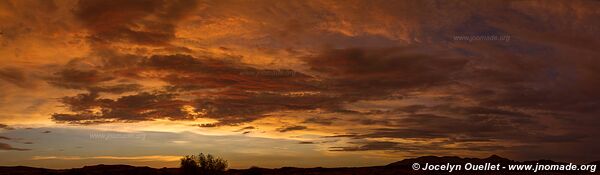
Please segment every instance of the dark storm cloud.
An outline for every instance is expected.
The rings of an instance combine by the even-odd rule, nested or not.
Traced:
[[[517,149],[517,147],[495,146],[469,145],[458,147],[446,147],[442,144],[434,142],[433,143],[422,145],[424,144],[401,143],[397,142],[377,141],[368,141],[364,142],[360,142],[352,143],[358,146],[336,147],[330,147],[330,151],[366,151],[379,150],[390,151],[394,152],[415,153],[422,154],[423,152],[440,151],[458,151],[462,150],[473,151],[493,151],[506,150]]]
[[[11,146],[11,145],[4,143],[0,143],[0,150],[7,150],[22,151],[28,151],[32,149],[16,148]]]
[[[64,97],[61,101],[76,114],[54,114],[53,119],[57,121],[91,120],[95,118],[108,122],[107,118],[124,119],[119,117],[95,116],[90,114],[91,108],[104,108],[115,113],[107,104],[112,103],[107,99],[101,99],[98,92],[120,93],[142,89],[135,84],[103,85],[119,77],[140,78],[158,78],[168,83],[165,91],[196,95],[201,90],[221,89],[213,93],[207,94],[200,93],[202,97],[184,103],[194,107],[206,117],[219,120],[215,125],[236,125],[252,121],[264,117],[269,113],[286,110],[310,110],[319,108],[327,111],[340,113],[357,112],[341,108],[341,104],[361,100],[382,98],[392,93],[413,88],[423,88],[446,84],[452,80],[454,74],[466,64],[467,60],[454,57],[448,53],[427,53],[417,48],[387,48],[373,49],[353,48],[351,49],[333,49],[305,58],[311,69],[320,74],[319,78],[293,70],[277,69],[263,69],[244,64],[235,59],[214,58],[210,56],[202,57],[195,57],[188,55],[157,55],[146,57],[133,57],[135,61],[124,67],[118,67],[110,72],[91,70],[65,69],[57,73],[50,83],[61,87],[87,90],[91,92],[73,97]],[[145,77],[143,73],[148,71],[161,72],[160,77]],[[362,124],[374,124],[383,122],[365,119]],[[117,60],[112,60],[109,65],[120,65]],[[157,118],[155,117],[140,117],[139,120]],[[169,117],[175,119],[190,119],[186,117]],[[118,56],[113,53],[106,56]],[[178,109],[182,106],[170,106]],[[304,94],[305,91],[316,92]],[[177,99],[178,95],[171,97]],[[125,61],[132,59],[121,59]]]
[[[535,122],[536,120],[533,116],[513,111],[508,111],[500,109],[476,107],[461,107],[435,106],[422,109],[425,111],[433,111],[454,114],[451,116],[443,116],[425,113],[406,115],[402,117],[388,118],[389,123],[384,126],[386,128],[374,129],[369,133],[363,134],[346,134],[334,135],[330,137],[346,137],[359,140],[364,139],[389,139],[394,138],[420,140],[440,139],[446,140],[427,147],[419,144],[411,145],[407,145],[402,142],[377,142],[353,143],[360,145],[353,147],[333,147],[332,149],[336,151],[395,150],[396,151],[423,150],[447,150],[458,149],[476,151],[499,151],[509,148],[501,146],[503,144],[497,141],[511,141],[529,145],[543,144],[566,143],[575,143],[586,139],[590,139],[590,135],[584,133],[571,131],[563,134],[556,134],[545,132],[548,127],[540,123]],[[457,144],[461,144],[463,148],[441,148]],[[473,143],[485,143],[486,146]]]
[[[129,92],[137,92],[143,89],[142,85],[134,83],[127,79],[127,76],[123,76],[123,72],[119,71],[127,71],[120,67],[126,65],[130,66],[134,65],[138,62],[133,58],[139,58],[139,56],[123,55],[110,55],[109,59],[102,60],[102,67],[94,67],[90,68],[87,62],[82,58],[76,58],[71,60],[63,67],[49,76],[43,76],[46,82],[56,87],[68,89],[86,90],[92,93],[98,93],[121,94]],[[118,63],[122,63],[124,65],[119,65]]]
[[[234,125],[251,121],[268,116],[267,113],[286,110],[307,110],[314,109],[325,106],[326,107],[336,104],[333,98],[321,95],[304,96],[294,97],[270,93],[240,93],[228,94],[222,94],[219,98],[212,100],[204,100],[200,99],[196,100],[196,108],[201,109],[207,109],[207,116],[211,118],[219,120],[221,125]]]
[[[121,94],[127,92],[138,91],[142,89],[142,85],[136,84],[119,84],[115,85],[110,85],[96,86],[88,87],[88,90],[92,92],[103,92],[117,94]]]
[[[234,132],[242,132],[243,131],[256,129],[256,127],[252,126],[246,126],[248,127],[244,127],[237,130]]]
[[[12,67],[3,67],[5,68],[0,68],[0,79],[13,84],[19,87],[25,88],[30,86],[30,84],[28,84],[26,74],[20,69]]]
[[[323,125],[332,125],[333,121],[338,120],[340,119],[335,117],[331,118],[324,118],[316,117],[312,117],[303,121],[303,123],[311,123]]]
[[[543,142],[566,141],[575,141],[586,136],[573,133],[565,135],[558,135],[546,134],[542,132],[547,127],[539,123],[530,115],[511,111],[507,111],[499,109],[475,107],[456,107],[448,108],[448,106],[435,106],[430,108],[431,111],[448,113],[453,115],[447,116],[443,116],[425,113],[419,114],[411,114],[393,118],[387,118],[384,126],[389,128],[374,129],[373,132],[361,135],[352,134],[350,135],[336,135],[336,137],[349,137],[358,139],[367,138],[393,138],[416,139],[448,138],[454,141],[478,141],[494,139],[519,140],[523,142]],[[376,123],[370,122],[367,125]],[[382,122],[381,120],[374,120]]]
[[[91,92],[103,92],[108,93],[119,94],[127,92],[136,91],[140,90],[142,86],[138,84],[127,83],[123,83],[112,85],[107,85],[108,82],[117,79],[112,73],[114,72],[97,70],[93,69],[89,70],[83,70],[72,68],[66,68],[57,72],[52,76],[47,78],[47,82],[53,85],[58,87],[70,89],[74,89],[87,90]]]
[[[364,119],[357,119],[351,120],[351,121],[364,125],[389,125],[390,123],[390,121],[388,120],[374,119],[370,119],[366,118]]]
[[[196,58],[184,55],[153,56],[140,62],[142,69],[163,71],[170,73],[162,79],[170,84],[170,90],[187,91],[226,87],[230,90],[210,94],[214,98],[206,99],[198,99],[194,101],[196,109],[205,109],[207,117],[219,120],[219,125],[233,125],[252,121],[264,117],[266,113],[284,110],[307,110],[319,108],[333,112],[353,112],[339,107],[342,103],[365,99],[380,98],[393,92],[405,89],[426,87],[448,83],[452,78],[451,74],[459,70],[467,61],[463,59],[451,58],[438,58],[434,55],[413,52],[405,48],[371,49],[360,49],[331,50],[317,56],[308,58],[311,66],[316,71],[327,75],[324,80],[317,81],[311,76],[291,70],[269,70],[253,68],[232,60],[219,60],[208,58]],[[287,95],[283,93],[295,91],[317,91],[319,94],[301,95]],[[365,119],[362,124],[371,124],[383,122]],[[285,74],[274,74],[285,71]],[[306,122],[319,122],[309,120]]]
[[[291,70],[256,69],[233,59],[226,60],[214,58],[196,58],[189,55],[156,55],[144,60],[140,64],[140,68],[151,70],[165,71],[170,74],[162,79],[170,83],[173,89],[182,90],[188,90],[229,87],[237,89],[265,91],[282,91],[305,90],[310,90],[308,85],[311,83],[311,77],[305,74]],[[265,72],[271,74],[265,74],[260,72]]]
[[[173,108],[169,114],[176,114],[183,104],[194,106],[200,112],[206,113],[205,117],[212,118],[219,120],[218,125],[236,125],[242,123],[249,122],[262,117],[267,113],[282,110],[299,110],[314,109],[318,107],[335,105],[334,98],[327,95],[312,94],[308,95],[294,95],[285,93],[297,91],[313,91],[319,88],[312,83],[316,82],[311,76],[291,70],[258,69],[241,63],[235,60],[220,60],[213,58],[197,58],[187,55],[157,55],[140,59],[132,66],[117,69],[107,73],[93,70],[89,71],[66,69],[57,73],[50,83],[61,87],[87,90],[90,92],[75,96],[62,98],[61,102],[65,103],[67,108],[79,114],[56,114],[52,117],[57,121],[90,120],[94,118],[108,122],[108,118],[123,120],[119,116],[95,116],[90,113],[91,108],[103,108],[102,113],[110,113],[116,115],[116,110],[112,106],[113,100],[100,98],[99,92],[119,93],[138,90],[143,88],[135,84],[103,85],[106,81],[115,80],[114,76],[121,76],[140,79],[147,78],[158,78],[170,84],[165,88],[171,99],[176,99],[180,96],[172,92],[193,94],[199,91],[211,89],[224,89],[208,94],[202,94],[205,98],[199,98],[176,105],[165,105]],[[165,76],[159,77],[145,77],[139,74],[148,71],[162,72]],[[139,109],[125,109],[132,106],[124,104],[118,108],[122,111],[136,111]],[[140,117],[139,120],[153,119],[156,117]],[[181,117],[169,117],[175,119],[190,119],[192,118]]]
[[[411,151],[450,150],[449,145],[462,144],[459,150],[491,151],[509,149],[502,144],[580,144],[599,145],[592,133],[598,132],[600,106],[600,54],[594,49],[598,47],[598,1],[460,1],[360,1],[317,3],[238,2],[231,5],[225,1],[208,2],[209,8],[193,14],[200,15],[199,24],[217,24],[225,19],[258,19],[262,25],[255,30],[269,40],[268,49],[276,50],[287,46],[320,45],[317,49],[299,58],[303,69],[272,69],[266,66],[246,65],[236,58],[217,58],[209,54],[204,55],[184,46],[172,46],[169,42],[175,39],[176,24],[195,8],[196,4],[183,1],[80,1],[74,15],[89,31],[91,44],[123,43],[138,46],[161,46],[145,56],[94,47],[94,52],[104,60],[102,69],[64,68],[48,81],[58,87],[90,91],[76,96],[59,99],[70,112],[52,115],[53,121],[80,124],[111,122],[133,122],[163,118],[182,120],[195,118],[180,110],[183,105],[193,106],[203,117],[217,119],[216,123],[196,125],[200,127],[215,127],[247,123],[268,116],[273,112],[295,110],[301,111],[318,109],[326,113],[338,114],[336,118],[311,117],[301,123],[331,126],[346,122],[376,128],[365,132],[335,135],[331,137],[347,137],[354,140],[381,139],[446,140],[427,145],[386,142],[355,142],[351,147],[332,147],[337,151],[359,151],[376,150]],[[391,105],[390,109],[346,109],[344,105],[371,100],[394,100],[410,103],[405,106]],[[152,92],[137,84],[109,84],[121,78],[144,80],[161,80],[168,85],[159,92]],[[452,40],[457,35],[481,36],[492,35],[511,35],[511,41],[483,41],[469,42]],[[24,72],[16,69],[0,69],[0,79],[19,85],[26,77]],[[262,41],[238,39],[252,36],[229,36],[227,41],[250,43],[252,49]],[[294,125],[277,128],[281,132],[308,129]],[[102,92],[117,94],[135,92],[112,99],[103,96]],[[164,51],[189,54],[158,55]],[[485,142],[485,146],[473,144]],[[432,99],[428,96],[443,96]],[[302,50],[307,48],[285,48]]]
[[[0,124],[0,129],[13,130],[15,129],[5,124]]]
[[[309,129],[305,126],[293,125],[295,126],[285,126],[277,129],[277,131],[282,132],[286,132],[300,130],[302,130]]]
[[[52,115],[52,119],[57,122],[64,122],[76,124],[90,124],[108,122],[129,122],[149,120],[167,118],[165,119],[178,120],[189,119],[194,118],[181,110],[181,107],[189,102],[174,99],[174,94],[156,92],[152,93],[143,92],[133,95],[122,96],[116,100],[99,98],[98,93],[82,94],[72,97],[64,97],[62,101],[73,113],[69,114],[65,113],[56,113]],[[92,110],[99,108],[99,111]]]
[[[335,49],[326,51],[319,55],[307,59],[308,63],[314,71],[324,74],[329,77],[328,81],[332,90],[340,91],[346,96],[350,95],[359,98],[367,98],[370,96],[383,95],[387,95],[393,91],[411,88],[418,88],[443,85],[451,81],[454,74],[461,70],[468,60],[461,58],[457,58],[450,55],[435,55],[435,52],[426,53],[419,50],[421,48],[382,48],[376,49],[354,48],[348,49]]]
[[[516,108],[523,108],[554,111],[567,111],[598,112],[593,106],[599,102],[596,97],[600,97],[599,93],[591,88],[600,86],[598,79],[597,69],[592,65],[596,65],[600,62],[589,57],[598,54],[572,53],[560,52],[560,48],[552,48],[552,52],[540,54],[533,53],[523,54],[514,54],[498,48],[487,48],[486,50],[472,49],[482,53],[487,52],[488,56],[474,65],[463,74],[464,81],[474,84],[465,91],[465,95],[479,100],[484,106],[510,106]],[[532,45],[522,46],[524,50]]]
[[[90,93],[86,94],[80,94],[76,96],[68,97],[63,97],[60,101],[64,104],[72,111],[83,111],[91,108],[95,106],[101,106],[101,103],[110,103],[111,100],[98,100],[96,99],[100,96],[99,95],[98,93]]]
[[[220,126],[218,125],[213,123],[210,123],[206,124],[198,124],[193,126],[197,126],[203,128],[208,128]]]
[[[219,120],[218,125],[235,125],[255,120],[264,117],[267,113],[282,110],[303,110],[332,105],[334,99],[325,95],[287,95],[288,92],[301,91],[313,91],[319,89],[314,84],[315,80],[311,76],[292,70],[278,70],[254,68],[234,60],[220,60],[212,58],[197,58],[186,55],[156,55],[140,62],[140,67],[145,70],[162,71],[169,74],[160,78],[169,84],[168,90],[189,93],[206,89],[227,88],[210,94],[206,94],[209,98],[199,98],[193,101],[195,109],[204,110],[206,117]]]
[[[27,141],[23,141],[23,139],[21,138],[13,138],[2,136],[0,136],[0,140],[5,140],[14,142],[24,144],[33,144],[33,142]],[[13,150],[29,150],[27,149],[21,149],[16,148],[16,149]],[[1,142],[0,144],[2,144]],[[10,146],[9,144],[8,146]]]
[[[600,87],[596,65],[598,53],[588,51],[589,46],[598,46],[595,40],[587,40],[582,37],[597,38],[590,29],[583,26],[598,24],[591,19],[599,15],[585,5],[595,6],[589,1],[578,1],[574,3],[550,3],[532,2],[516,3],[510,8],[520,13],[509,13],[495,18],[476,13],[463,16],[457,15],[450,18],[457,20],[428,30],[421,30],[416,35],[431,35],[427,43],[433,46],[449,40],[443,38],[456,34],[487,35],[511,34],[514,38],[509,42],[482,42],[465,44],[455,41],[449,44],[457,47],[463,58],[470,60],[458,70],[439,75],[442,79],[431,76],[419,77],[420,81],[441,80],[447,84],[433,84],[429,87],[446,87],[445,94],[452,95],[453,99],[435,101],[447,104],[434,106],[417,105],[410,107],[403,107],[388,111],[376,110],[367,114],[387,115],[387,118],[369,118],[355,121],[368,125],[381,124],[381,128],[365,134],[341,134],[333,137],[347,137],[355,139],[376,139],[397,138],[422,140],[447,139],[447,141],[420,151],[435,150],[451,144],[465,144],[475,142],[486,142],[487,147],[475,146],[468,146],[463,150],[501,151],[505,149],[500,141],[506,141],[534,146],[564,144],[594,143],[595,136],[588,134],[597,131],[598,117],[599,91],[592,89]],[[355,147],[340,147],[333,150],[339,151],[382,150],[408,151],[413,149],[409,146],[394,142],[374,142],[359,144]],[[357,77],[362,74],[337,68],[329,68],[325,65],[314,70],[321,72],[342,72]],[[576,13],[582,15],[579,19],[541,22],[551,17],[564,19]],[[553,11],[547,15],[536,11],[523,12],[524,9],[532,10],[542,8]],[[499,10],[504,5],[500,2],[499,6],[482,6],[492,11]],[[473,103],[465,105],[456,99],[467,99]],[[564,5],[578,10],[558,10]],[[541,34],[532,35],[540,29],[544,29]],[[370,63],[361,63],[354,67],[359,67]],[[331,74],[338,78],[345,74]],[[566,46],[566,42],[579,44]],[[568,25],[577,21],[580,25]],[[402,87],[402,84],[396,84],[392,87]],[[341,61],[335,65],[348,64]],[[512,25],[513,21],[523,25]],[[385,88],[384,83],[376,86]],[[588,46],[578,45],[585,42]],[[418,27],[427,27],[426,23]],[[376,72],[386,72],[386,68],[382,70]],[[465,12],[471,13],[468,7]],[[412,80],[408,82],[420,83]],[[436,20],[423,20],[429,22]]]
[[[85,26],[92,33],[90,37],[91,41],[97,43],[124,42],[147,45],[168,45],[168,41],[175,39],[175,25],[177,21],[184,17],[186,13],[195,8],[195,0],[160,1],[148,0],[136,0],[112,2],[97,0],[88,0],[84,1],[79,1],[75,14]]]
[[[64,69],[55,73],[54,77],[50,78],[49,83],[53,84],[53,85],[65,88],[76,89],[84,89],[91,85],[94,85],[103,82],[109,81],[115,79],[115,77],[105,74],[96,70],[88,70],[68,69]]]
[[[358,151],[377,150],[400,150],[401,148],[399,143],[393,142],[368,142],[364,144],[359,146],[353,147],[331,147],[331,151]]]
[[[428,108],[424,105],[407,105],[409,106],[404,106],[394,109],[395,112],[402,112],[412,114],[414,114]]]

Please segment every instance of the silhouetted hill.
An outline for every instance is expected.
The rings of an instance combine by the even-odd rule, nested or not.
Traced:
[[[63,171],[61,170],[56,170],[40,168],[36,168],[23,166],[18,166],[10,167],[0,166],[0,175],[6,175],[11,174],[9,175],[16,174],[14,175],[19,174],[26,175],[30,174],[35,175],[57,174]]]
[[[93,166],[86,166],[82,168],[76,169],[71,169],[64,173],[66,175],[119,175],[123,174],[132,175],[162,175],[177,174],[178,170],[173,168],[169,169],[168,168],[158,169],[147,167],[138,167],[126,165],[97,165]]]
[[[127,165],[105,165],[101,164],[99,165],[89,166],[85,166],[81,168],[66,169],[60,170],[27,167],[23,166],[9,167],[0,167],[0,175],[175,175],[179,174],[179,168],[164,168],[158,169],[147,167],[138,167]]]
[[[456,171],[449,173],[446,171],[433,171],[413,170],[413,164],[418,163],[424,166],[426,163],[433,164],[464,164],[468,163],[475,164],[483,164],[487,163],[504,165],[515,164],[525,165],[528,164],[532,165],[539,164],[567,164],[549,160],[527,161],[521,162],[508,159],[494,155],[484,159],[474,158],[462,158],[449,156],[445,157],[429,156],[407,159],[389,164],[385,166],[361,167],[321,168],[323,167],[309,168],[305,168],[285,167],[272,169],[255,167],[248,169],[229,169],[226,174],[235,175],[337,175],[368,175],[372,174],[383,175],[414,174],[412,175],[429,174],[546,174],[596,174],[588,171],[545,171],[535,173],[531,171],[509,171],[505,170],[495,171]],[[0,175],[181,175],[178,168],[163,168],[159,169],[147,167],[138,167],[126,165],[96,165],[92,166],[87,166],[80,168],[67,169],[59,170],[19,166],[13,167],[0,167]],[[600,161],[596,161],[588,164],[598,166]]]

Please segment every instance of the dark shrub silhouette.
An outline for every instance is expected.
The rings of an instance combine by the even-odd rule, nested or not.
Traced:
[[[194,155],[188,156],[186,155],[185,157],[181,158],[180,167],[182,174],[187,175],[199,174],[198,171],[199,171],[199,167],[196,161],[197,159],[198,158]]]
[[[219,157],[215,157],[210,154],[205,155],[201,153],[197,156],[193,155],[190,156],[186,156],[181,159],[180,168],[184,175],[221,175],[225,174],[226,168],[227,170],[228,165],[227,161]]]

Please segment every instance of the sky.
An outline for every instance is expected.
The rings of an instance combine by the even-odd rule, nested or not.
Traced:
[[[177,167],[182,156],[203,152],[223,157],[233,168],[294,166],[299,167],[323,167],[383,165],[407,158],[430,155],[442,156],[485,157],[495,154],[517,160],[549,159],[581,163],[600,159],[600,50],[600,1],[448,1],[422,0],[390,1],[368,0],[281,1],[277,0],[133,0],[115,1],[93,0],[0,0],[0,166],[20,165],[53,168],[69,168],[100,164],[125,164],[156,167]]]

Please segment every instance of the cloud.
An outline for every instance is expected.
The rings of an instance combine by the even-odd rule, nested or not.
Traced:
[[[282,127],[277,129],[277,131],[282,132],[288,132],[290,131],[305,130],[309,128],[305,126],[301,126],[295,125],[293,126],[288,126]]]
[[[405,143],[382,141],[368,141],[366,142],[354,143],[359,146],[335,147],[330,147],[330,151],[389,151],[394,152],[417,153],[427,152],[438,153],[446,153],[446,155],[448,151],[471,151],[476,152],[483,151],[497,151],[515,149],[519,149],[516,147],[499,146],[479,145],[473,145],[448,147],[445,145],[437,143],[421,144]]]
[[[131,92],[138,91],[142,89],[142,85],[136,84],[119,84],[117,85],[97,86],[93,87],[89,87],[89,90],[93,92],[104,92],[116,94],[121,94],[127,92]]]
[[[73,89],[84,89],[90,85],[93,85],[115,79],[115,77],[109,76],[100,72],[96,70],[88,70],[68,69],[64,69],[55,73],[55,77],[54,77],[49,80],[49,83],[61,87]]]
[[[87,90],[91,92],[100,92],[118,94],[140,90],[142,86],[138,84],[126,83],[122,83],[111,85],[109,85],[109,81],[117,79],[109,72],[99,71],[94,69],[88,70],[81,70],[73,68],[66,68],[55,73],[54,76],[48,78],[48,82],[53,85],[59,87],[63,88],[72,89]]]
[[[22,88],[31,87],[31,83],[28,81],[26,73],[22,70],[17,68],[11,67],[5,67],[0,69],[0,80],[3,80]]]
[[[423,54],[411,53],[407,50],[402,48],[392,48],[388,49],[371,49],[367,50],[359,49],[334,50],[310,59],[309,64],[320,65],[312,68],[316,71],[337,78],[331,79],[327,76],[323,82],[328,86],[321,86],[317,79],[306,74],[291,70],[279,70],[257,69],[233,60],[218,60],[214,58],[197,58],[187,55],[155,55],[141,60],[135,70],[163,72],[165,76],[157,77],[170,84],[167,90],[188,93],[197,92],[208,89],[215,89],[220,93],[204,94],[198,94],[211,98],[194,100],[192,106],[201,112],[207,117],[219,120],[220,125],[234,125],[252,121],[262,117],[267,113],[285,110],[306,110],[320,108],[334,111],[339,109],[340,103],[355,101],[361,99],[375,98],[392,93],[401,89],[418,87],[424,85],[433,85],[447,81],[446,75],[458,70],[465,64],[465,60],[449,58],[437,58]],[[368,87],[353,86],[367,83],[382,90],[372,91]],[[392,69],[393,66],[414,67],[409,70],[399,69]],[[68,101],[72,97],[64,97],[63,102]],[[340,65],[335,61],[346,62]],[[424,79],[428,82],[418,82]],[[406,77],[397,77],[399,74]]]
[[[5,143],[0,143],[0,150],[7,150],[22,151],[28,151],[32,149],[17,148],[13,147],[12,146]]]
[[[492,96],[484,96],[475,92],[484,92],[490,87],[494,87],[494,91],[514,92],[512,84],[532,82],[529,76],[515,77],[515,75],[538,71],[538,69],[492,69],[483,61],[470,59],[459,52],[447,49],[429,50],[419,47],[392,47],[388,48],[361,48],[327,49],[315,55],[302,58],[310,70],[304,72],[292,70],[280,70],[256,68],[234,59],[209,56],[199,57],[181,54],[144,56],[136,57],[135,61],[110,75],[138,79],[158,79],[167,83],[162,91],[148,92],[122,96],[116,99],[101,98],[100,90],[86,89],[91,92],[62,98],[61,102],[74,113],[53,114],[53,121],[77,124],[91,124],[113,122],[133,122],[159,119],[188,120],[199,118],[217,119],[216,123],[196,125],[202,127],[214,127],[247,123],[269,116],[274,112],[290,110],[320,110],[327,113],[363,116],[359,118],[344,117],[330,118],[313,117],[303,120],[304,124],[336,125],[331,120],[354,123],[375,128],[361,133],[335,136],[357,139],[445,139],[446,141],[435,146],[450,146],[454,144],[468,144],[484,141],[486,145],[471,146],[474,150],[504,145],[506,141],[527,144],[535,142],[575,142],[588,138],[586,134],[574,132],[552,133],[546,131],[547,126],[539,122],[538,114],[515,104],[489,105],[503,107],[482,107],[500,101]],[[409,104],[405,106],[394,106],[390,109],[347,109],[348,104],[364,101],[391,99],[399,100],[413,98],[425,104]],[[306,125],[282,126],[275,131],[284,132],[307,129]],[[411,93],[436,94],[439,98],[428,99]],[[528,133],[528,140],[518,133]],[[104,81],[93,81],[89,84],[100,84]],[[97,73],[91,73],[89,77],[96,77]],[[375,145],[367,150],[377,150]],[[464,105],[464,100],[472,102]],[[429,103],[439,105],[423,105]],[[505,106],[520,107],[520,109]]]
[[[101,44],[115,42],[122,42],[146,45],[168,45],[169,41],[175,38],[175,27],[177,21],[185,17],[185,14],[196,7],[195,1],[191,0],[165,1],[154,1],[140,0],[116,2],[110,2],[91,0],[93,1],[79,1],[77,8],[74,13],[75,15],[91,33],[90,38],[92,42]]]
[[[358,151],[377,150],[400,150],[399,143],[395,142],[369,142],[365,144],[357,147],[332,147],[333,151]]]
[[[9,130],[13,130],[15,129],[5,124],[0,124],[0,128],[2,129]]]
[[[82,160],[95,159],[116,160],[123,160],[140,162],[159,161],[171,162],[180,160],[182,156],[178,156],[156,155],[150,155],[148,156],[92,156],[88,157],[74,156],[34,156],[30,159],[33,160]]]
[[[309,118],[303,121],[303,123],[311,123],[323,125],[332,125],[333,123],[333,121],[340,119],[335,117],[331,118],[327,118],[311,117],[313,118]]]
[[[235,125],[260,118],[267,113],[282,110],[313,109],[317,107],[319,103],[328,103],[328,97],[306,92],[317,89],[313,84],[312,77],[302,73],[290,70],[257,69],[234,60],[219,60],[215,58],[197,58],[187,55],[155,55],[139,60],[135,65],[122,70],[129,72],[128,76],[133,74],[135,78],[157,78],[168,83],[163,92],[142,92],[135,95],[123,96],[115,101],[110,99],[102,99],[100,92],[125,92],[131,90],[141,89],[142,87],[134,85],[120,86],[115,87],[94,85],[114,79],[95,71],[80,72],[75,77],[59,76],[50,82],[68,88],[87,89],[89,93],[68,97],[64,97],[60,100],[73,112],[78,114],[56,114],[52,116],[55,121],[73,121],[70,123],[79,123],[75,120],[90,120],[84,124],[100,122],[111,122],[112,118],[116,121],[138,121],[162,118],[168,118],[177,120],[194,118],[184,113],[180,113],[182,107],[187,105],[197,110],[192,112],[198,113],[205,117],[219,120],[218,125]],[[156,101],[156,106],[165,106],[162,116],[142,117],[130,114],[118,115],[114,105],[119,105],[119,112],[138,111],[143,109],[126,109],[142,107],[131,104],[135,101],[125,101],[129,99],[148,100]],[[92,108],[103,109],[102,115],[91,114]],[[194,100],[176,100],[183,94],[187,94]],[[143,77],[150,72],[165,76],[155,77]],[[74,70],[64,70],[58,73],[62,75]],[[163,105],[158,105],[158,103],[173,103],[173,106]],[[206,93],[207,89],[217,93]],[[152,110],[147,107],[154,107],[146,105],[146,110]],[[128,120],[136,116],[136,120]],[[124,115],[129,118],[119,117]],[[298,92],[293,94],[289,92]]]
[[[205,128],[216,127],[219,125],[212,123],[208,123],[206,124],[198,124],[193,126],[196,126]]]
[[[33,144],[33,142],[27,141],[23,141],[23,139],[21,138],[13,138],[2,136],[0,136],[0,140],[5,140],[14,142],[24,144]],[[5,145],[4,147],[7,149],[13,149],[13,148],[9,146],[11,145]],[[14,150],[27,150],[29,149],[24,149],[14,148]]]
[[[30,93],[38,98],[57,99],[64,109],[26,109],[33,113],[52,114],[50,118],[54,122],[86,125],[105,123],[139,122],[164,119],[173,120],[215,119],[215,123],[195,124],[215,130],[224,126],[251,126],[259,128],[261,119],[290,119],[294,122],[272,122],[276,132],[310,129],[342,140],[333,151],[430,151],[467,150],[502,151],[520,148],[511,145],[537,146],[565,150],[573,145],[598,145],[594,133],[598,132],[600,95],[599,53],[594,50],[599,47],[597,1],[571,1],[567,2],[525,1],[456,2],[406,1],[386,2],[354,0],[341,2],[329,1],[278,2],[272,1],[150,1],[140,0],[113,2],[91,0],[74,2],[63,1],[33,2],[6,1],[0,4],[1,38],[0,61],[8,66],[0,68],[0,80],[24,89],[40,77],[52,85],[47,91]],[[510,36],[510,41],[457,41],[454,36],[490,36]],[[15,96],[25,96],[22,92],[10,91]],[[238,132],[249,133],[249,128],[239,128]],[[2,93],[0,101],[8,99]]]
[[[253,126],[246,126],[248,127],[244,127],[237,130],[234,132],[240,132],[245,131],[244,133],[249,131],[246,131],[247,130],[253,130],[257,128]]]
[[[196,90],[214,88],[230,87],[236,90],[243,89],[250,91],[254,90],[259,91],[282,91],[305,90],[309,88],[307,84],[311,82],[311,77],[305,74],[291,70],[257,69],[233,59],[226,59],[209,57],[199,58],[186,55],[176,54],[178,55],[155,55],[143,60],[139,63],[140,68],[150,71],[162,71],[168,74],[163,77],[158,77],[170,84],[174,90]]]
[[[423,148],[434,150],[435,147],[450,147],[463,146],[465,150],[485,150],[493,148],[500,148],[504,145],[506,141],[513,142],[520,144],[531,145],[546,143],[573,143],[588,139],[589,135],[575,132],[568,132],[560,134],[546,132],[547,126],[537,122],[537,119],[531,115],[514,111],[509,111],[496,108],[475,107],[443,106],[420,107],[422,111],[416,114],[412,112],[404,113],[391,113],[399,116],[391,118],[386,118],[382,127],[370,130],[369,132],[362,134],[338,134],[331,137],[345,137],[357,140],[390,139],[415,140],[438,140],[438,142],[429,149],[426,144],[422,144]],[[420,143],[406,146],[404,142],[396,142],[390,141],[381,143],[377,142],[368,141],[357,147],[337,147],[333,150],[342,151],[375,150],[393,150],[400,151],[415,147],[419,147]],[[367,125],[377,124],[373,122]]]
[[[400,90],[408,90],[412,88],[424,88],[444,85],[452,81],[456,73],[460,72],[468,61],[463,58],[457,58],[450,55],[436,55],[434,51],[425,52],[419,51],[419,48],[379,48],[375,49],[361,48],[349,48],[347,49],[336,49],[328,50],[314,57],[307,58],[307,62],[311,67],[311,69],[327,77],[326,82],[327,86],[332,93],[338,93],[350,101],[361,99],[375,98],[388,95]]]
[[[190,103],[182,100],[174,99],[174,94],[164,93],[150,93],[144,92],[132,95],[123,96],[115,100],[109,99],[100,99],[97,93],[83,94],[73,97],[66,97],[62,99],[69,109],[77,113],[72,114],[58,113],[52,115],[52,119],[57,122],[63,122],[77,124],[89,124],[111,122],[126,122],[152,120],[165,118],[175,120],[192,119],[194,116],[181,110],[183,106]]]

